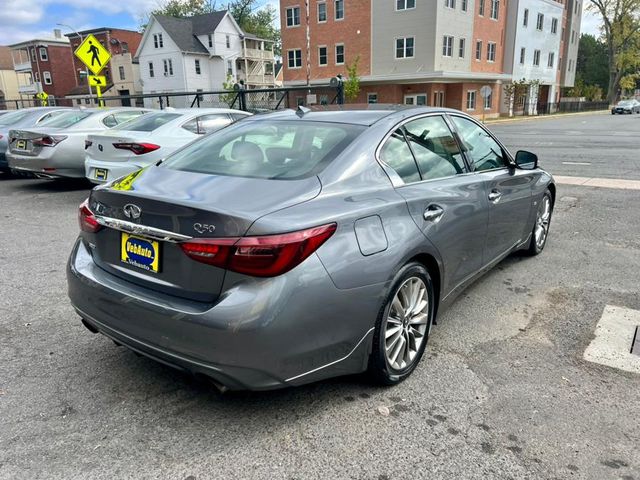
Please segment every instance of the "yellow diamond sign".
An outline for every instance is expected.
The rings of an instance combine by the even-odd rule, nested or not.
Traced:
[[[87,67],[94,75],[98,75],[103,68],[107,65],[111,57],[111,55],[93,35],[89,34],[84,39],[75,51],[74,53]]]

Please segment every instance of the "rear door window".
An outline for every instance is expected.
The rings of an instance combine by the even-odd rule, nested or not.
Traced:
[[[185,123],[182,128],[196,134],[207,134],[218,130],[230,124],[232,119],[226,114],[211,114],[197,117]]]
[[[402,129],[396,129],[387,140],[380,151],[380,158],[383,162],[394,170],[402,179],[406,183],[413,183],[421,180],[420,174],[415,160],[403,133]]]

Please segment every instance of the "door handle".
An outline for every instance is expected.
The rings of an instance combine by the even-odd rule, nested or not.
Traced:
[[[440,220],[444,212],[444,211],[440,206],[436,205],[431,205],[423,212],[423,217],[425,221],[430,221],[436,223]]]
[[[502,193],[497,190],[494,189],[489,193],[488,198],[491,202],[497,203],[500,199],[502,195]]]

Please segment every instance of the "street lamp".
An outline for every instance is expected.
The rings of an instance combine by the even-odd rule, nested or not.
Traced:
[[[55,25],[64,27],[70,30],[80,39],[80,43],[82,43],[83,39],[82,35],[79,34],[74,28],[69,25],[60,23],[58,23]],[[87,82],[89,91],[89,95],[91,99],[92,98],[92,94],[91,85],[88,78],[88,74],[87,76]],[[75,65],[75,61],[73,51],[72,49],[72,65]],[[76,85],[78,81],[77,78],[78,78],[76,75]],[[75,72],[75,67],[74,70]]]

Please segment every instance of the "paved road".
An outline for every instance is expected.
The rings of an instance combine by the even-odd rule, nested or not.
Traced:
[[[515,152],[519,148],[528,149],[537,153],[543,166],[553,173],[559,175],[572,175],[609,178],[619,178],[640,180],[640,115],[612,115],[608,113],[552,117],[514,122],[495,123],[490,125],[491,130],[498,134],[508,147]],[[589,165],[579,165],[585,162]]]
[[[551,238],[543,254],[534,259],[515,256],[506,260],[475,285],[439,320],[422,363],[409,380],[394,388],[375,388],[359,377],[348,377],[284,391],[222,395],[180,373],[135,355],[84,329],[67,302],[64,265],[77,232],[75,208],[87,194],[86,186],[33,180],[0,180],[0,479],[156,478],[161,479],[249,478],[270,479],[345,478],[370,479],[640,479],[640,376],[582,361],[582,356],[606,304],[639,309],[638,281],[640,268],[639,191],[560,185]],[[585,122],[640,122],[640,117],[579,116],[560,120],[542,120],[498,125],[510,146],[527,145],[520,133],[532,130],[548,133],[525,137],[536,142],[553,135],[561,153],[572,149],[572,158],[591,161],[602,156],[577,133]],[[603,145],[608,157],[633,162],[629,148]],[[571,173],[547,149],[542,159],[555,173]],[[390,416],[380,414],[380,406],[388,407]],[[604,163],[598,175],[608,174]]]

